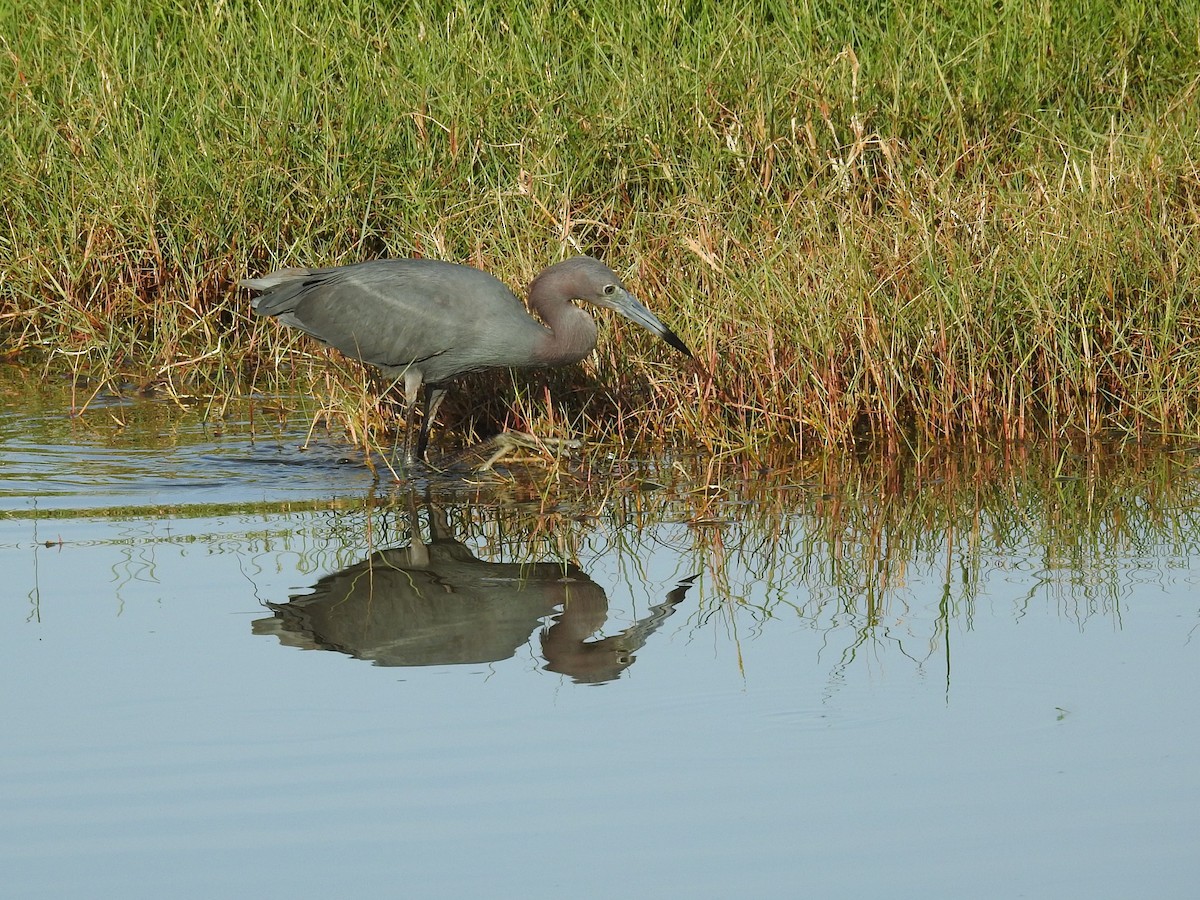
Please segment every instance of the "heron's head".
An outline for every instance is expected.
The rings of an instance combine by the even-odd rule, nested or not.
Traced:
[[[575,299],[611,309],[660,337],[677,350],[689,357],[693,355],[685,343],[651,311],[628,291],[616,274],[602,262],[591,257],[582,256],[569,259],[551,266],[541,273],[531,286],[531,296],[537,291],[539,282],[552,294],[564,300]]]

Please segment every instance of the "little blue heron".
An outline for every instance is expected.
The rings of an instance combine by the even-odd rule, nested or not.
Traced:
[[[540,323],[499,279],[470,266],[425,259],[384,259],[322,269],[286,268],[263,277],[243,280],[240,285],[262,292],[254,301],[253,310],[296,328],[349,356],[378,367],[386,376],[403,381],[407,415],[405,448],[407,460],[413,461],[412,434],[419,389],[425,386],[424,407],[415,458],[425,460],[430,424],[452,378],[468,373],[501,368],[561,366],[580,361],[594,350],[598,338],[594,319],[570,301],[579,300],[609,308],[652,332],[683,354],[693,355],[684,342],[626,289],[617,276],[600,261],[586,256],[568,259],[544,269],[529,286],[529,307],[541,319]]]

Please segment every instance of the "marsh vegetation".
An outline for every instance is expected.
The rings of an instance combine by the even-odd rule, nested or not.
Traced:
[[[668,436],[714,451],[766,452],[781,441],[811,449],[871,438],[889,443],[980,434],[1200,433],[1200,161],[1200,24],[1190,3],[910,4],[880,13],[875,3],[552,3],[226,3],[195,9],[163,2],[13,2],[0,8],[0,321],[5,353],[99,386],[135,385],[212,398],[254,391],[329,398],[329,415],[361,442],[381,441],[387,426],[364,374],[250,314],[236,280],[284,265],[332,265],[381,256],[430,256],[482,266],[518,289],[548,263],[579,252],[600,256],[698,352],[698,364],[685,366],[638,332],[609,328],[593,360],[567,371],[477,381],[442,413],[459,428],[585,431],[627,441]]]

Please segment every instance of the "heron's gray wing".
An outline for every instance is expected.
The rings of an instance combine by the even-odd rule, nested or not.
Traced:
[[[270,284],[255,305],[255,311],[297,328],[348,355],[390,370],[417,366],[425,370],[425,381],[438,381],[460,373],[499,364],[492,348],[499,336],[507,340],[528,339],[540,328],[512,293],[498,279],[471,267],[429,260],[381,260],[343,267],[277,273],[255,281]]]

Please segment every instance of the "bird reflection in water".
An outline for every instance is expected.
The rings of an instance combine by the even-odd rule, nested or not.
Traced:
[[[573,563],[493,563],[476,558],[469,548],[451,537],[445,513],[429,504],[430,542],[422,542],[415,505],[410,514],[412,537],[409,546],[379,551],[351,567],[322,577],[308,594],[294,596],[286,603],[266,603],[274,615],[253,622],[254,634],[276,635],[283,644],[300,648],[333,650],[383,666],[424,666],[489,663],[511,658],[549,616],[551,624],[541,628],[540,641],[545,670],[570,676],[576,683],[601,683],[614,680],[636,660],[635,654],[684,598],[696,576],[683,580],[644,616],[619,633],[592,641],[607,621],[608,601],[605,591]]]

